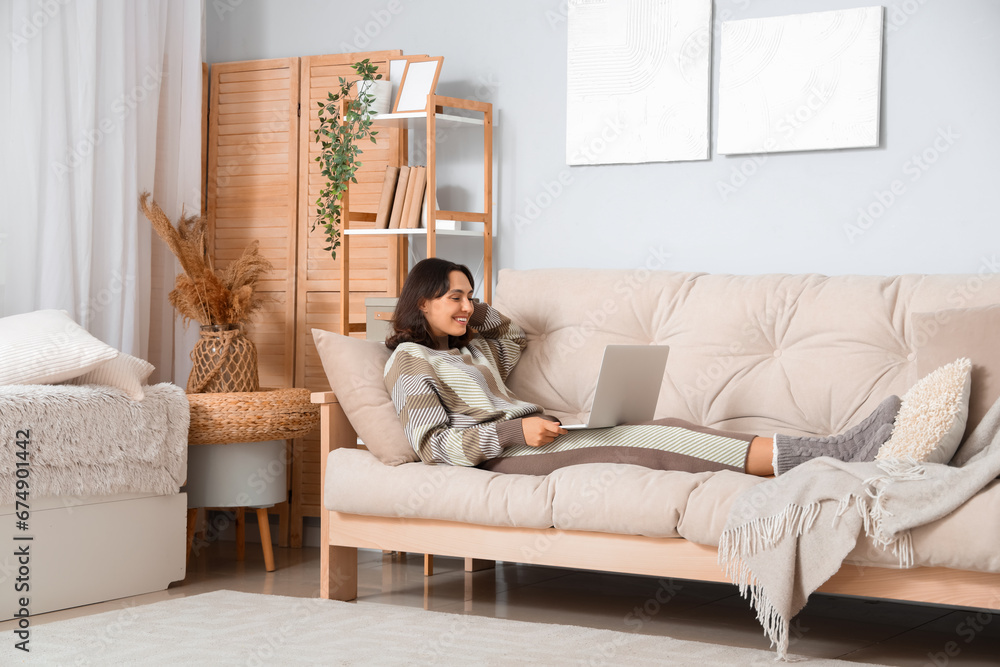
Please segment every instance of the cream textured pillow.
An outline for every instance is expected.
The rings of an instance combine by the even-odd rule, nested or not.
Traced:
[[[967,358],[962,358],[941,367],[920,380],[902,398],[902,405],[896,417],[891,438],[881,446],[876,459],[904,458],[909,457],[919,462],[948,463],[960,445],[969,411],[969,398],[971,386],[971,361]]]
[[[407,438],[383,379],[384,367],[391,354],[383,343],[352,338],[319,329],[312,329],[314,340],[331,387],[365,446],[385,465],[396,465],[419,460]]]
[[[67,383],[78,385],[89,384],[109,386],[122,389],[134,400],[143,400],[144,392],[142,388],[146,383],[148,378],[155,368],[152,364],[146,361],[125,353],[121,353],[116,357],[107,361],[81,376],[72,379]]]
[[[65,310],[40,310],[32,312],[0,318],[0,384],[35,384],[58,383],[81,375],[118,355],[119,351],[100,341],[71,319]]]

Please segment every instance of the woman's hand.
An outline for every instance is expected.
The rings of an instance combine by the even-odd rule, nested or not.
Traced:
[[[526,417],[521,420],[523,434],[526,444],[532,447],[539,447],[550,443],[556,439],[559,435],[566,434],[568,431],[562,428],[559,422],[552,421],[538,417]]]

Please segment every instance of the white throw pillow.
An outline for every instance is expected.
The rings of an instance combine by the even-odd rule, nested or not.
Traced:
[[[900,410],[896,417],[891,438],[881,446],[876,459],[911,458],[919,462],[946,463],[951,459],[961,442],[969,412],[969,401],[971,386],[971,361],[967,358],[961,358],[942,367],[924,377],[903,396]]]
[[[0,319],[0,384],[35,384],[58,383],[81,375],[118,355],[118,350],[98,340],[70,318],[65,310],[41,310],[7,317]]]
[[[155,367],[149,362],[125,353],[121,353],[116,357],[102,363],[94,369],[78,377],[72,379],[67,383],[78,385],[89,384],[109,386],[122,389],[134,400],[143,400],[144,392],[142,388]]]

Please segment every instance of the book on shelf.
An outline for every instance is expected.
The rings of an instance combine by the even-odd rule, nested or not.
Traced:
[[[409,208],[412,202],[412,196],[416,175],[416,166],[411,166],[408,173],[408,177],[404,189],[404,196],[400,214],[399,228],[407,228],[409,213]]]
[[[411,229],[415,229],[419,228],[420,214],[423,207],[424,199],[427,187],[427,178],[426,167],[422,166],[415,167],[416,172],[413,178],[413,185],[412,192],[407,195],[409,202],[408,206],[404,211],[405,221],[406,219],[405,227]]]
[[[391,210],[388,228],[396,229],[400,227],[405,199],[410,170],[409,166],[404,165],[400,167],[391,206]]]
[[[391,211],[400,168],[390,165],[386,167],[386,171],[381,193],[379,203],[375,224],[375,229],[385,229],[389,227]]]

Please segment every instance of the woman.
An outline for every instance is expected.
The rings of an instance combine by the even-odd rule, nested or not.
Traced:
[[[771,438],[714,430],[673,419],[602,429],[567,432],[555,418],[545,415],[541,406],[520,400],[507,389],[506,380],[527,344],[524,331],[495,309],[473,299],[473,278],[468,268],[436,257],[418,262],[409,274],[397,304],[387,345],[393,352],[385,367],[385,382],[410,442],[422,461],[539,474],[573,463],[600,461],[640,463],[649,467],[697,472],[730,469],[761,476],[781,474],[805,460],[828,455],[844,461],[872,461],[880,446],[889,439],[900,402],[897,396],[888,397],[863,423],[836,437],[818,438],[777,435]]]

